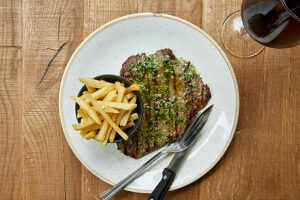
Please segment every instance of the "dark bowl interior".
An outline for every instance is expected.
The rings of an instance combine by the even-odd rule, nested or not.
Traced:
[[[142,98],[140,92],[136,91],[134,93],[136,94],[137,98],[137,106],[133,111],[133,113],[138,113],[139,117],[139,118],[134,121],[135,125],[123,131],[130,137],[136,131],[140,124],[142,119],[143,111],[143,103]],[[99,80],[104,80],[109,82],[114,83],[117,81],[124,83],[125,87],[128,87],[133,84],[132,83],[126,79],[120,76],[109,74],[104,74],[106,75],[102,75],[94,77],[94,79]],[[116,137],[115,138],[114,143],[120,142],[120,141],[124,140],[120,135],[116,133]],[[82,95],[84,91],[88,91],[87,90],[86,86],[83,86],[79,92],[78,95],[78,97]],[[79,108],[79,106],[76,102],[75,107],[75,113],[77,117],[77,111]],[[80,124],[80,118],[77,118],[77,119]]]

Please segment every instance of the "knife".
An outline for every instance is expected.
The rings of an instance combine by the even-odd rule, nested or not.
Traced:
[[[163,170],[162,174],[162,178],[161,180],[155,188],[148,199],[149,200],[162,200],[166,193],[169,189],[175,177],[181,163],[188,149],[185,149],[187,150],[181,152],[175,153],[175,154],[168,166]],[[195,130],[200,132],[201,128],[202,129],[206,122],[210,114],[211,109],[210,108],[206,110],[201,114],[204,115],[208,115],[204,117],[204,120],[202,126]]]

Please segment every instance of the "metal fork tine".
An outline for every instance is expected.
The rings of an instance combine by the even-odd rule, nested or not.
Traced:
[[[192,119],[188,126],[185,130],[185,133],[187,134],[184,134],[183,139],[187,137],[191,132],[190,130],[198,119],[199,119],[202,113],[200,110]]]
[[[188,131],[183,139],[183,141],[185,141],[189,139],[194,133],[195,135],[195,130],[197,127],[199,123],[199,121],[200,123],[203,117],[201,114],[194,122],[190,128],[189,133]]]
[[[197,136],[205,123],[207,120],[209,115],[205,114],[208,112],[210,113],[213,106],[214,105],[210,105],[203,113],[201,113],[200,117],[196,119],[194,124],[193,124],[191,129],[190,130],[190,131],[184,139],[183,137],[183,142],[189,146],[191,142],[189,141],[194,141],[195,137],[197,137]]]
[[[185,133],[181,140],[185,140],[193,131],[196,124],[197,124],[197,120],[198,122],[200,118],[202,113],[201,112],[200,110],[191,121],[189,125],[185,130],[184,133],[185,131]]]
[[[195,141],[195,139],[199,134],[200,131],[205,123],[205,120],[201,121],[201,122],[197,124],[196,130],[191,135],[188,139],[184,140],[184,141],[186,145],[186,146],[190,146],[193,141]]]

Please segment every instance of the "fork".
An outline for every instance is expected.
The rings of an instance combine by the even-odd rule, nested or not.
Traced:
[[[190,146],[198,135],[202,127],[205,123],[207,119],[207,115],[202,115],[202,112],[199,111],[196,115],[197,116],[193,117],[189,125],[185,130],[184,135],[181,139],[174,142],[170,144],[161,151],[159,152],[150,159],[140,167],[114,186],[103,193],[101,194],[100,199],[101,200],[107,200],[111,198],[113,196],[121,189],[144,172],[147,167],[148,167],[160,157],[165,154],[168,153],[182,152],[189,148]],[[214,105],[210,105],[205,111],[211,112],[210,111],[213,106]]]

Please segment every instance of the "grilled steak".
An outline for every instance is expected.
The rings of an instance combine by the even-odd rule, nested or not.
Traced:
[[[144,104],[144,113],[142,122],[137,132],[127,140],[118,143],[118,149],[125,154],[134,158],[139,158],[148,153],[153,151],[162,146],[179,138],[183,135],[185,129],[194,115],[207,104],[211,96],[210,91],[208,86],[203,84],[201,77],[197,73],[194,66],[190,62],[176,58],[171,49],[163,49],[158,51],[154,54],[146,55],[144,53],[129,57],[123,64],[120,74],[132,82],[140,85],[141,89],[142,97]]]

